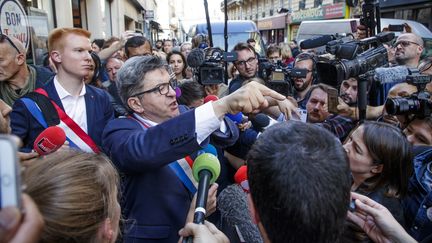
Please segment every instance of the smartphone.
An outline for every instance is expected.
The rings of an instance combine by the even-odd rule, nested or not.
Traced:
[[[330,113],[337,114],[338,112],[337,107],[339,103],[338,98],[338,92],[336,89],[332,88],[330,88],[327,93],[328,95],[328,110]]]
[[[17,146],[15,141],[8,135],[0,135],[0,209],[9,206],[13,206],[21,208],[21,194],[20,171],[20,166],[18,161],[17,152]]]
[[[351,199],[350,206],[349,204],[349,209],[352,213],[353,212],[356,210],[355,202],[355,199]]]
[[[356,20],[352,20],[350,21],[351,33],[353,33],[357,32],[357,22]]]
[[[389,31],[396,32],[403,32],[404,30],[404,25],[391,25],[391,23],[388,27]]]

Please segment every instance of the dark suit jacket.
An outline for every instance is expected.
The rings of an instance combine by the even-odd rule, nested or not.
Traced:
[[[101,146],[102,133],[104,128],[108,121],[114,118],[114,113],[107,94],[103,90],[87,85],[86,86],[86,94],[84,95],[86,104],[87,122],[88,134],[98,146]],[[11,123],[12,133],[21,138],[24,144],[21,151],[27,152],[31,151],[35,139],[45,128],[33,117],[24,104],[21,99],[15,102],[10,116],[11,118]],[[46,85],[42,87],[48,94],[50,98],[64,110],[63,106],[58,95],[54,85],[53,78]]]
[[[125,242],[178,242],[178,230],[183,227],[191,201],[193,196],[177,177],[168,165],[172,162],[191,154],[205,147],[209,142],[209,137],[201,144],[197,144],[195,129],[195,113],[191,110],[183,113],[181,109],[182,114],[156,126],[145,129],[135,120],[130,118],[120,118],[110,121],[103,132],[103,148],[107,155],[111,157],[114,163],[122,175],[122,198],[121,203],[123,216],[126,220],[123,235]],[[238,130],[232,121],[226,121],[228,128],[228,133],[214,132],[212,136],[212,144],[216,146],[223,144],[228,145],[234,143],[238,136]]]

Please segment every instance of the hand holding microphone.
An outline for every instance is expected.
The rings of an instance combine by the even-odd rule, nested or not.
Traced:
[[[46,128],[43,132],[42,131],[36,139],[35,138],[33,149],[40,155],[46,155],[54,152],[60,148],[65,143],[66,139],[66,135],[63,129],[57,126],[53,126]]]
[[[193,223],[198,224],[203,224],[204,222],[207,211],[206,207],[207,205],[207,200],[209,192],[209,188],[210,184],[214,183],[218,177],[220,173],[220,163],[216,156],[209,153],[205,153],[200,155],[195,159],[192,170],[195,180],[199,182],[197,192]],[[192,237],[188,237],[182,240],[184,243],[188,242],[192,242]]]

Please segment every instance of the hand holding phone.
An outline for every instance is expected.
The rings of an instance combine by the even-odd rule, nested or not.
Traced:
[[[333,88],[329,88],[327,92],[328,96],[328,112],[335,114],[339,113],[338,112],[337,106],[339,105],[338,95],[338,91],[337,90]]]
[[[21,196],[20,171],[20,166],[18,162],[17,153],[17,146],[15,142],[10,135],[0,135],[0,209],[10,206],[14,206],[21,209]]]

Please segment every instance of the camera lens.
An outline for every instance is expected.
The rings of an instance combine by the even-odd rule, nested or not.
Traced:
[[[410,113],[416,113],[420,108],[420,104],[418,100],[417,99],[409,98],[388,98],[386,102],[385,107],[388,114],[392,115],[396,115]]]

